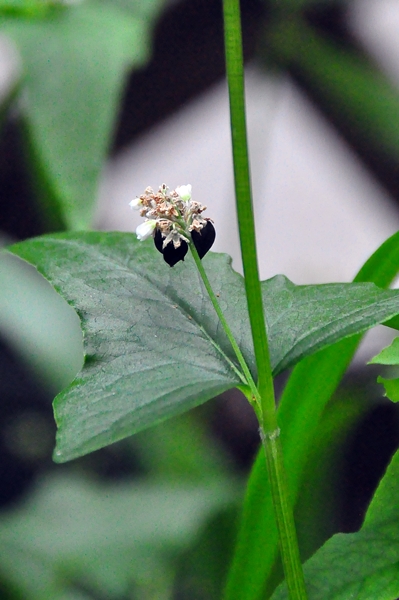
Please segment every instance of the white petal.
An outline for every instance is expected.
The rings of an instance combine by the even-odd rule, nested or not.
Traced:
[[[189,201],[191,198],[191,192],[192,188],[191,184],[187,184],[187,185],[178,186],[175,191],[183,201]]]
[[[142,206],[142,202],[141,198],[134,198],[129,204],[129,206],[133,209],[137,210],[141,208]]]
[[[136,227],[136,233],[137,237],[140,241],[144,241],[146,239],[151,236],[156,226],[156,221],[154,220],[148,220]]]

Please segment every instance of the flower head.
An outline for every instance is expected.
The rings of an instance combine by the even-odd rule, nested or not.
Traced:
[[[190,243],[194,244],[201,258],[206,254],[212,245],[215,238],[215,231],[210,219],[202,216],[207,207],[191,199],[191,191],[192,187],[190,184],[179,186],[174,190],[170,191],[166,185],[162,184],[156,193],[151,187],[147,187],[143,194],[129,203],[131,207],[140,210],[140,215],[147,220],[136,228],[137,238],[142,241],[153,235],[156,248],[162,253],[166,262],[171,266],[184,259]]]

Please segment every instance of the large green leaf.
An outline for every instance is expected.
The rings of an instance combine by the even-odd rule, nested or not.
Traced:
[[[71,385],[58,395],[55,401],[55,414],[58,426],[56,461],[69,460],[123,438],[164,419],[202,403],[225,390],[241,384],[235,357],[191,259],[170,270],[150,242],[139,243],[133,234],[92,232],[46,236],[14,245],[10,251],[34,265],[78,312],[84,334],[85,360],[84,368]],[[321,348],[343,338],[360,332],[399,313],[399,291],[382,291],[372,284],[334,284],[297,287],[281,275],[261,283],[269,334],[271,362],[275,374]],[[231,259],[227,255],[210,253],[205,260],[208,275],[220,299],[221,306],[254,376],[255,370],[243,278],[231,269]]]
[[[149,25],[162,1],[111,2],[87,1],[49,11],[45,19],[3,19],[2,30],[14,40],[21,54],[24,73],[21,109],[24,117],[32,162],[37,180],[41,188],[42,200],[47,203],[49,221],[58,226],[80,229],[90,227],[93,203],[96,197],[99,178],[109,144],[125,76],[129,68],[142,64],[149,56]]]
[[[70,386],[55,399],[55,411],[59,429],[56,460],[67,460],[115,441],[168,417],[193,407],[240,383],[230,363],[215,345],[214,338],[231,357],[231,352],[211,305],[205,297],[194,266],[183,265],[170,269],[150,242],[141,245],[132,234],[87,233],[44,237],[14,246],[13,251],[33,264],[79,313],[84,333],[86,358],[84,369]],[[238,306],[226,311],[231,320],[243,313],[245,318],[237,321],[235,330],[247,356],[251,356],[245,317],[241,277],[232,271],[227,257],[218,256],[211,271],[218,276],[217,288],[221,294],[221,303],[227,308],[226,300],[234,298]]]
[[[305,576],[309,600],[344,600],[352,598],[359,600],[396,600],[399,594],[399,510],[398,506],[399,486],[399,452],[397,452],[378,488],[368,510],[365,521],[360,531],[354,534],[339,534],[332,537],[305,565]],[[282,600],[288,597],[285,587],[281,585],[273,596],[273,600]]]

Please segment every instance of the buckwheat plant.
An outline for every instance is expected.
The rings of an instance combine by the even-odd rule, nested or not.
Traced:
[[[233,270],[229,256],[209,251],[216,237],[212,218],[204,216],[206,207],[193,198],[190,183],[171,190],[163,183],[156,192],[150,187],[129,203],[145,219],[134,233],[81,231],[54,233],[15,244],[8,250],[34,266],[77,312],[83,334],[84,365],[73,381],[55,397],[53,405],[57,431],[54,461],[66,462],[100,449],[202,404],[229,389],[240,388],[250,403],[258,419],[261,447],[249,479],[237,537],[224,588],[223,600],[307,600],[344,600],[395,600],[399,595],[399,521],[397,503],[399,492],[399,452],[395,455],[374,496],[359,533],[333,536],[307,549],[305,570],[306,589],[293,514],[308,491],[306,510],[302,510],[301,540],[319,516],[310,496],[314,489],[321,495],[326,488],[318,482],[308,490],[309,463],[316,444],[326,449],[326,437],[338,437],[351,420],[344,414],[329,418],[327,407],[366,330],[382,323],[398,329],[399,291],[386,289],[399,272],[399,232],[385,241],[362,267],[352,283],[297,286],[281,274],[262,282],[259,278],[246,132],[242,46],[239,0],[223,0],[227,75],[229,92],[236,204],[244,277]],[[293,369],[277,406],[272,379],[287,369]],[[399,352],[394,348],[375,359],[386,365],[399,360]],[[393,398],[399,398],[399,382],[383,381],[388,388],[398,385]],[[321,425],[328,434],[321,442]],[[152,237],[155,247],[144,241]]]

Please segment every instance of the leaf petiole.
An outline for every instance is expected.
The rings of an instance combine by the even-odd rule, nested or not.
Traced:
[[[260,402],[261,400],[259,392],[248,366],[235,338],[225,317],[210,283],[194,243],[190,242],[189,246],[198,270],[213,306],[219,318],[221,324],[226,334],[235,353],[242,370],[242,374],[235,368],[237,373],[245,384],[249,387],[251,394],[251,398],[250,402],[254,407],[257,415],[260,415],[261,407]],[[247,398],[249,399],[246,393]]]

